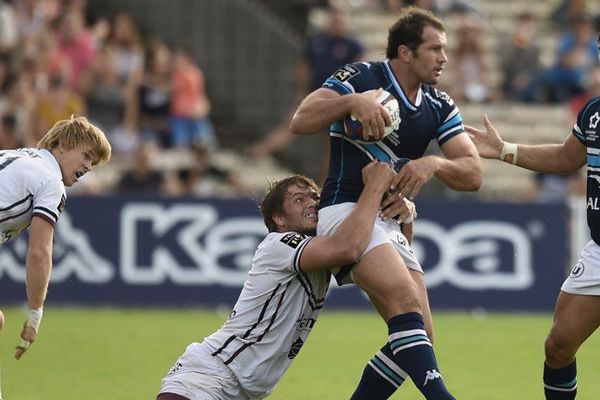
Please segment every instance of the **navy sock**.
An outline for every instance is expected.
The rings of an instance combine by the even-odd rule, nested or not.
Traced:
[[[422,315],[414,312],[394,316],[388,321],[389,335],[389,343],[393,353],[393,361],[410,376],[416,386],[428,400],[456,400],[446,388],[438,367],[433,348],[425,330]]]
[[[406,372],[396,365],[393,360],[393,354],[388,342],[374,356],[365,367],[359,384],[350,400],[384,400],[389,398],[404,381],[407,376]]]
[[[544,391],[546,400],[570,400],[575,399],[577,391],[577,381],[576,376],[577,374],[576,361],[574,361],[569,365],[560,369],[553,369],[544,364],[543,380],[544,384]]]

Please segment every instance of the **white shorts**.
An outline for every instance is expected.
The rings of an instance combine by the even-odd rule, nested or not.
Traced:
[[[600,296],[600,246],[593,241],[591,239],[583,249],[579,259],[562,285],[561,290],[568,293],[580,295]]]
[[[174,393],[192,400],[251,400],[241,388],[237,379],[229,368],[225,366],[220,358],[212,356],[208,350],[200,343],[192,343],[187,348],[183,355],[178,359],[161,382],[160,393]]]
[[[393,245],[396,249],[409,269],[423,273],[422,268],[417,259],[406,238],[401,232],[399,224],[393,219],[384,221],[377,217],[370,241],[362,255],[367,253],[374,248],[380,245],[389,243]],[[341,223],[345,220],[355,207],[355,203],[348,202],[330,206],[324,208],[319,210],[319,214],[317,230],[317,235],[329,235],[336,231]],[[354,282],[351,271],[354,265],[350,265],[339,268],[335,268],[331,270],[337,282],[340,286]]]

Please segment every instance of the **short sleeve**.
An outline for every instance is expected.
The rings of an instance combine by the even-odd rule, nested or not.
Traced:
[[[64,209],[66,202],[66,195],[64,185],[59,181],[55,179],[49,179],[40,183],[39,186],[33,195],[33,215],[38,216],[45,219],[54,226],[58,220],[61,213]]]

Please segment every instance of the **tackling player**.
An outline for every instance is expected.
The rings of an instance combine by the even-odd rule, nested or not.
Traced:
[[[332,236],[314,236],[316,230],[319,189],[311,179],[298,175],[283,179],[272,185],[262,201],[261,210],[269,233],[256,250],[246,282],[229,318],[218,331],[204,339],[203,343],[192,343],[175,363],[162,382],[158,400],[206,399],[224,399],[235,400],[263,398],[270,394],[304,344],[315,323],[324,302],[330,279],[329,268],[356,262],[367,244],[383,196],[390,184],[395,172],[385,163],[372,162],[362,169],[362,173],[365,189],[361,195],[355,210]],[[383,211],[384,215],[408,214],[407,202],[398,202]]]
[[[588,242],[581,252],[580,258],[563,284],[556,303],[553,325],[545,342],[545,358],[543,374],[543,383],[546,400],[575,400],[577,389],[576,352],[585,341],[600,325],[600,143],[597,139],[600,134],[600,97],[595,97],[588,102],[579,113],[572,131],[561,144],[543,144],[533,146],[504,142],[486,115],[484,119],[485,131],[470,127],[466,127],[482,157],[501,160],[510,164],[534,171],[546,173],[563,174],[573,173],[587,163],[587,219],[592,240]],[[600,36],[598,42],[600,51]]]
[[[29,227],[29,241],[26,259],[26,285],[29,313],[21,333],[21,342],[17,347],[15,356],[18,360],[36,338],[42,316],[52,265],[53,236],[56,223],[65,206],[66,198],[65,186],[71,186],[95,166],[106,163],[111,157],[111,147],[103,132],[84,117],[71,118],[57,122],[39,141],[36,148],[26,148],[0,151],[0,243],[7,241]]]
[[[443,24],[430,12],[410,6],[403,10],[397,22],[390,28],[385,61],[354,63],[342,67],[319,88],[305,98],[296,112],[291,127],[293,133],[304,135],[317,134],[329,126],[331,146],[328,176],[324,186],[319,214],[318,234],[331,234],[355,207],[356,200],[362,188],[359,172],[364,165],[375,159],[396,164],[404,158],[411,160],[403,166],[392,183],[391,197],[401,195],[413,199],[424,184],[434,176],[454,190],[469,191],[479,190],[481,182],[481,162],[474,146],[464,132],[461,115],[452,98],[430,86],[437,84],[447,61],[445,52],[446,36]],[[375,307],[388,325],[389,341],[366,367],[353,399],[387,399],[409,375],[426,399],[452,399],[439,372],[432,346],[432,322],[422,269],[396,223],[377,220],[369,245],[359,262],[352,268],[342,268],[334,272],[338,284],[354,282],[367,293]],[[345,134],[343,120],[344,115],[353,114],[362,124],[364,138],[382,139],[385,125],[390,125],[390,118],[376,100],[382,88],[391,93],[399,100],[401,121],[398,130],[378,142],[363,144],[352,141]],[[445,156],[423,156],[431,140],[436,140]]]

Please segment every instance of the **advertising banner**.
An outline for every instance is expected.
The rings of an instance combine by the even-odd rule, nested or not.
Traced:
[[[53,272],[48,297],[48,304],[139,306],[233,306],[250,266],[254,251],[267,232],[256,204],[250,199],[169,199],[154,197],[71,197],[59,221],[55,235]],[[563,205],[445,202],[418,201],[419,216],[415,226],[414,249],[425,270],[432,309],[551,310],[568,266],[567,208]],[[24,234],[0,246],[0,304],[25,302],[25,262],[28,237]],[[364,295],[354,287],[332,288],[327,307],[365,308],[370,306]]]

